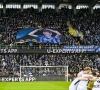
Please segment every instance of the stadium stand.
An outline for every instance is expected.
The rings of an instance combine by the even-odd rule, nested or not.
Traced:
[[[16,46],[16,35],[19,30],[19,27],[30,27],[39,28],[39,26],[47,28],[55,28],[60,29],[65,40],[65,43],[63,44],[70,45],[100,45],[100,30],[99,17],[100,19],[99,9],[95,9],[93,14],[91,14],[87,8],[85,9],[80,9],[78,13],[75,15],[74,16],[73,10],[71,10],[67,8],[63,8],[59,11],[61,12],[56,12],[56,11],[50,8],[45,9],[41,12],[36,11],[35,12],[33,8],[28,8],[30,9],[27,9],[22,12],[20,10],[16,9],[7,9],[7,13],[4,15],[2,14],[3,19],[2,17],[0,24],[1,24],[0,29],[0,34],[1,32],[0,39],[0,46],[5,45]],[[29,43],[24,43],[24,45],[29,45]],[[69,23],[69,24],[66,23],[70,22]]]
[[[71,54],[73,55],[69,54],[65,55],[64,54],[58,55],[60,54],[56,55],[55,54],[53,55],[47,55],[49,54],[45,55],[47,54],[44,55],[40,54],[42,55],[38,54],[24,54],[18,55],[20,54],[14,55],[10,54],[8,55],[0,55],[0,74],[1,76],[14,75],[12,76],[16,75],[14,76],[18,75],[19,77],[20,67],[21,66],[67,66],[68,64],[69,68],[69,74],[73,74],[77,73],[84,68],[84,67],[89,66],[92,68],[98,68],[99,72],[100,70],[100,55],[86,54]]]
[[[100,9],[95,9],[93,15],[90,11],[89,8],[81,9],[75,14],[74,13],[73,9],[69,9],[68,7],[64,7],[59,10],[59,12],[51,8],[44,9],[40,12],[31,7],[32,8],[24,9],[22,13],[20,9],[7,9],[5,15],[1,9],[1,13],[0,26],[0,46],[1,50],[3,48],[9,49],[7,48],[22,48],[31,49],[31,48],[35,49],[50,48],[59,48],[65,45],[70,46],[89,45],[96,45],[100,46]],[[87,66],[89,66],[92,68],[98,68],[99,72],[100,70],[100,55],[86,54],[69,54],[53,55],[43,54],[45,55],[35,54],[2,54],[4,55],[0,55],[0,76],[19,76],[20,72],[19,71],[20,67],[19,66],[44,66],[69,66],[69,74],[72,74],[77,73],[82,69]],[[43,43],[29,42],[31,43],[23,43],[17,44],[16,41],[16,35],[18,32],[20,28],[27,28],[25,27],[42,28],[47,28],[60,29],[62,35],[65,40],[65,42],[57,45],[55,44],[47,43],[46,45]]]

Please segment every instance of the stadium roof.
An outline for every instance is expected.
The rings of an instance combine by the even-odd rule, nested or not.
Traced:
[[[36,4],[45,3],[51,3],[57,5],[58,7],[60,3],[70,3],[74,6],[76,6],[78,4],[88,4],[89,6],[93,6],[97,3],[100,3],[99,1],[100,1],[100,0],[4,0],[0,0],[1,4],[2,2],[5,3],[38,3]]]

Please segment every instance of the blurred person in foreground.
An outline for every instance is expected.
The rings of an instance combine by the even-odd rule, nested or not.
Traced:
[[[96,90],[99,88],[99,90],[100,90],[100,77],[99,79],[100,76],[97,69],[93,69],[94,72],[96,72],[95,78],[97,78],[97,80],[93,79],[95,80],[90,80],[87,86],[87,90]],[[99,83],[99,87],[95,87],[98,83]],[[96,84],[96,85],[95,86],[95,84]],[[96,88],[97,89],[95,89],[95,88]]]
[[[79,84],[80,80],[88,80],[88,79],[81,76],[84,74],[89,74],[91,70],[91,68],[89,67],[85,67],[84,70],[80,71],[77,76],[76,79],[73,80],[69,87],[69,90],[77,90],[78,82]]]
[[[77,90],[88,90],[87,87],[87,86],[90,81],[94,81],[98,79],[98,77],[96,77],[97,73],[95,70],[91,70],[91,73],[86,74],[88,73],[86,73],[81,76],[88,79],[89,80],[80,80],[77,87]]]

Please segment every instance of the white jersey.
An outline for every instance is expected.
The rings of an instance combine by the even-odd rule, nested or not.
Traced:
[[[83,75],[84,73],[84,71],[80,71],[78,74],[79,76],[79,74]]]
[[[75,78],[72,82],[69,87],[69,90],[77,90],[77,87],[79,82],[78,78],[79,77]],[[83,75],[85,73],[82,71],[78,73],[81,74]]]
[[[87,86],[89,81],[87,80],[81,80],[78,85],[77,88],[77,90],[87,90]],[[89,74],[83,74],[82,77],[84,77],[88,75]]]
[[[94,86],[92,90],[100,90],[100,82],[99,81],[95,81],[94,84]],[[100,78],[99,77],[99,79],[100,79]]]
[[[77,90],[77,88],[79,81],[77,77],[75,80],[73,80],[69,87],[69,90]]]

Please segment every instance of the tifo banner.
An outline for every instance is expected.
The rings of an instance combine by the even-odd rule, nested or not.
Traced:
[[[67,23],[67,24],[69,31],[70,34],[74,36],[78,36],[82,38],[83,38],[83,35],[81,31],[80,33],[77,29],[76,31],[71,25],[69,20]]]
[[[21,29],[17,34],[16,39],[16,43],[23,43],[33,41],[31,42],[45,43],[63,43],[64,42],[64,38],[62,36],[60,32],[62,31],[60,30],[56,30],[45,28],[41,29],[27,28],[25,29]]]

